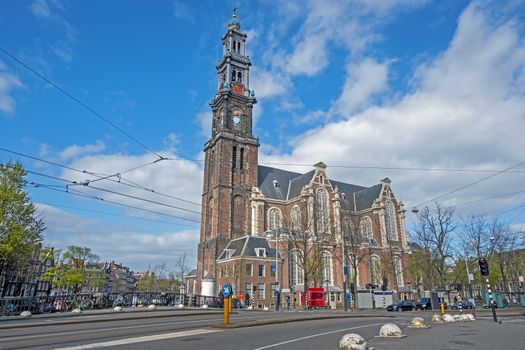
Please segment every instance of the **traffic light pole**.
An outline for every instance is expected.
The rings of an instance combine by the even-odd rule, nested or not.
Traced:
[[[494,321],[494,322],[498,322],[496,314],[495,307],[496,306],[493,299],[493,294],[490,285],[489,278],[486,278],[486,282],[487,290],[489,294],[489,303],[491,310],[492,308],[492,313]]]

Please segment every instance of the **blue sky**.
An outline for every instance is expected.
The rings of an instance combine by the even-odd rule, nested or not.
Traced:
[[[169,197],[104,180],[71,191],[198,221],[202,176],[202,147],[210,133],[210,110],[207,104],[216,89],[215,65],[221,54],[220,38],[235,6],[243,29],[248,33],[248,51],[253,63],[250,79],[258,100],[254,133],[261,139],[260,158],[263,163],[313,164],[324,160],[332,178],[370,187],[386,176],[391,177],[395,193],[410,208],[487,176],[494,172],[413,171],[390,169],[341,168],[336,165],[400,168],[437,168],[499,171],[523,162],[525,119],[525,88],[524,1],[397,0],[237,1],[103,1],[73,2],[57,0],[7,1],[0,3],[0,47],[8,51],[155,152],[167,157],[189,159],[185,161],[164,160],[122,175],[122,182],[146,187]],[[155,160],[156,156],[0,52],[0,147],[74,168],[102,174],[115,174]],[[55,188],[28,188],[47,221],[46,243],[61,247],[73,244],[89,246],[105,260],[115,259],[138,270],[163,262],[172,264],[185,250],[194,261],[199,224],[65,193],[64,183],[35,173],[82,181],[95,178],[0,150],[0,161],[19,160],[32,172],[28,180]],[[523,190],[524,165],[441,199],[444,205],[456,205],[460,214],[498,215],[521,228],[525,220],[524,192],[488,200],[483,199]],[[93,189],[94,185],[185,209],[145,202]],[[308,166],[280,166],[303,173],[312,169]]]

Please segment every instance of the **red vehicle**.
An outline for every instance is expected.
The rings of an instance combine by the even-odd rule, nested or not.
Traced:
[[[308,288],[307,293],[308,291],[308,308],[325,308],[324,288]],[[301,302],[303,306],[305,303],[304,292],[302,292],[301,295]]]

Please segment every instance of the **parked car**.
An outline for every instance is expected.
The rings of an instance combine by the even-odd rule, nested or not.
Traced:
[[[430,298],[420,298],[416,303],[415,305],[415,309],[418,310],[430,310],[432,309],[431,300]]]
[[[406,300],[401,300],[387,306],[387,311],[410,311],[414,310],[414,305],[412,301]]]
[[[451,309],[474,309],[475,307],[473,303],[471,301],[467,300],[463,300],[459,302],[455,302],[451,307]]]

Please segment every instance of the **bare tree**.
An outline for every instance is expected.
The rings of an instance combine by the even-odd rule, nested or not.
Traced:
[[[440,286],[444,289],[447,269],[447,262],[452,256],[452,234],[456,229],[456,224],[454,218],[455,209],[448,207],[443,207],[436,203],[432,209],[427,206],[422,209],[418,214],[418,220],[412,233],[412,240],[423,250],[425,259],[429,262],[424,267],[425,274],[429,277],[430,288],[433,289],[434,285],[434,270],[437,272]]]
[[[363,236],[361,228],[361,215],[346,216],[342,221],[342,225],[343,245],[345,249],[344,255],[345,261],[343,265],[347,267],[347,262],[350,269],[350,274],[351,282],[354,286],[352,298],[354,301],[354,307],[358,308],[357,299],[357,284],[358,286],[357,276],[359,267],[362,262],[369,254],[369,247],[371,243],[367,238]]]
[[[316,219],[316,213],[317,206],[314,199],[309,201],[304,200],[301,207],[297,207],[290,212],[283,213],[282,223],[284,236],[284,240],[288,242],[291,252],[290,256],[291,262],[297,266],[303,273],[303,284],[305,293],[310,286],[321,286],[323,282],[323,269],[328,261],[326,257],[331,255],[334,250],[335,242],[335,231],[330,222]],[[305,309],[307,306],[307,297],[305,297]]]

